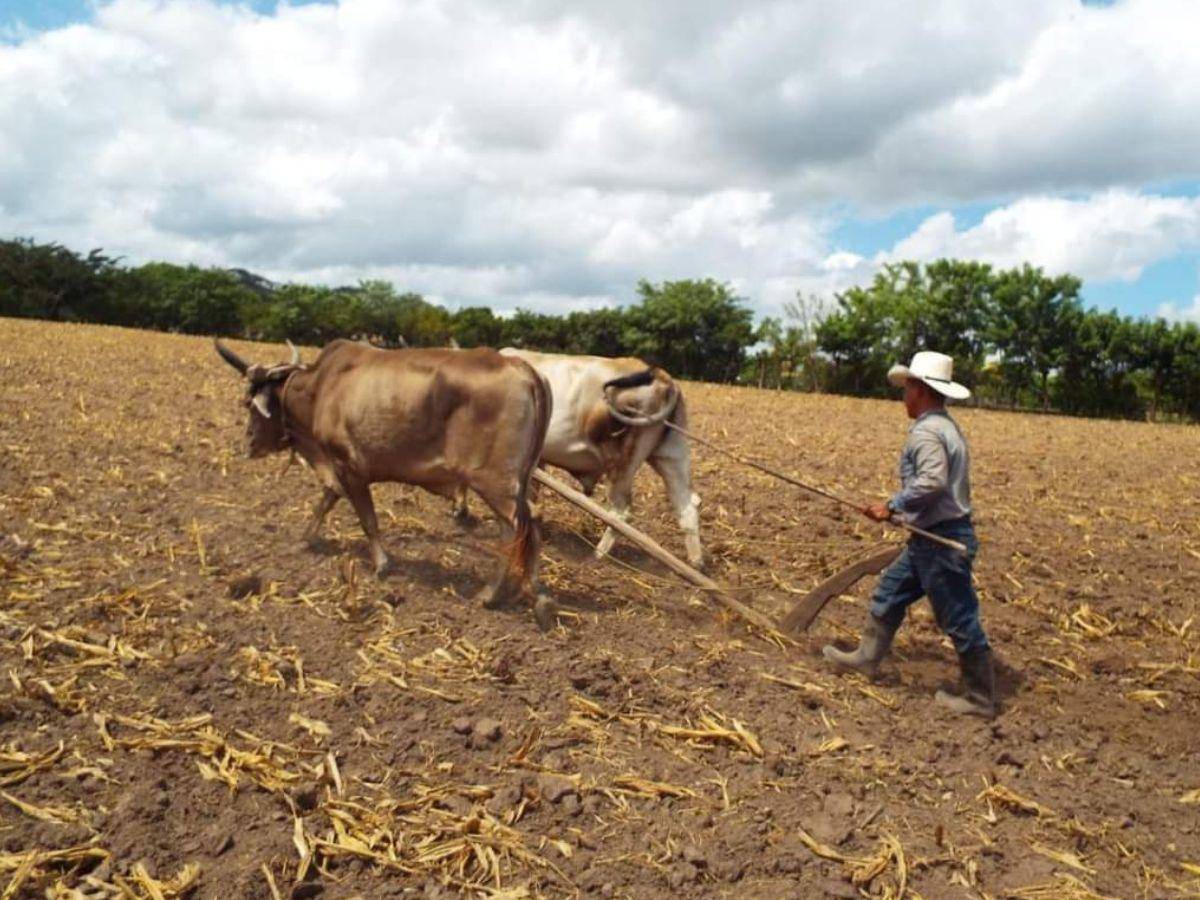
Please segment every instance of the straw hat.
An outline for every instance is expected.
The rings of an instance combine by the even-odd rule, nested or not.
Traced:
[[[962,400],[970,397],[970,390],[964,386],[953,381],[953,361],[950,356],[932,351],[922,351],[915,353],[909,366],[897,364],[890,369],[887,376],[890,383],[897,387],[904,387],[907,379],[912,378],[921,381],[942,395],[951,399]]]

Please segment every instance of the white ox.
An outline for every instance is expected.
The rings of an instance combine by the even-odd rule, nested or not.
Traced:
[[[525,360],[545,379],[551,391],[552,410],[541,461],[572,473],[589,496],[601,479],[608,482],[608,503],[614,514],[628,518],[634,480],[639,469],[647,460],[662,479],[671,505],[684,536],[687,558],[694,567],[704,563],[699,531],[699,497],[692,489],[689,446],[684,436],[662,424],[668,422],[687,428],[686,405],[680,388],[666,372],[637,359],[566,355],[507,348],[499,352]],[[597,557],[607,555],[616,539],[616,532],[609,526],[597,547]]]

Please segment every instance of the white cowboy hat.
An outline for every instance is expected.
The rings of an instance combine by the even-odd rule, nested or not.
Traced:
[[[939,393],[951,399],[962,400],[970,397],[970,390],[952,380],[953,368],[953,359],[948,355],[931,351],[921,351],[914,355],[909,366],[898,364],[892,366],[887,375],[889,382],[895,387],[903,387],[909,378],[920,380]]]

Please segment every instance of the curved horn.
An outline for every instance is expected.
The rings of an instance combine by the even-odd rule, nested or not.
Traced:
[[[301,365],[300,354],[298,350],[289,339],[285,339],[286,343],[290,350],[292,355],[289,365],[297,366]]]
[[[215,348],[218,353],[228,364],[237,369],[240,374],[245,375],[248,368],[249,364],[233,351],[221,343],[219,339],[214,338],[214,342]]]
[[[679,392],[677,385],[672,381],[670,385],[670,391],[667,401],[660,410],[650,416],[634,417],[622,412],[616,407],[612,396],[613,386],[606,386],[604,396],[610,415],[620,423],[633,427],[645,427],[661,424],[672,414],[678,402]]]

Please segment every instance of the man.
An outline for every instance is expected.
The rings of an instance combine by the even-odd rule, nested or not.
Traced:
[[[876,522],[899,517],[910,524],[966,545],[969,555],[914,534],[903,552],[881,576],[872,600],[868,622],[857,649],[849,653],[827,645],[822,652],[829,661],[873,678],[910,606],[928,595],[939,627],[952,639],[959,657],[963,686],[962,693],[937,692],[935,701],[955,712],[992,718],[996,713],[995,683],[991,651],[979,619],[978,600],[972,584],[971,565],[978,546],[970,518],[969,451],[962,432],[946,410],[945,399],[966,399],[970,390],[952,380],[953,360],[944,354],[926,351],[915,353],[910,366],[894,365],[888,374],[889,383],[903,388],[905,409],[912,422],[900,459],[901,490],[885,503],[873,504],[862,511]]]

